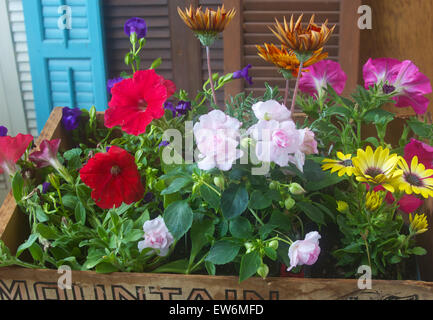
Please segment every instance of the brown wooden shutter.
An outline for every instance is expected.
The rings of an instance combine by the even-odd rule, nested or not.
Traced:
[[[248,93],[252,92],[256,96],[262,95],[265,90],[265,82],[283,89],[285,85],[285,81],[279,73],[277,68],[262,60],[257,54],[256,45],[261,45],[265,42],[279,44],[277,39],[267,27],[273,24],[276,17],[281,22],[284,16],[288,18],[293,14],[297,16],[304,12],[304,21],[308,21],[313,13],[316,15],[316,22],[321,23],[328,19],[331,25],[336,24],[337,28],[325,48],[329,55],[329,59],[340,62],[343,68],[348,75],[348,82],[346,86],[346,91],[351,90],[355,87],[358,79],[359,55],[359,35],[357,10],[360,4],[360,0],[329,0],[325,1],[315,0],[223,0],[227,8],[235,7],[238,12],[237,18],[227,29],[224,36],[225,56],[225,72],[232,72],[249,64],[252,65],[251,73],[254,82],[252,86],[240,81],[226,89],[226,97],[244,90]],[[294,81],[291,81],[291,88],[294,89]]]
[[[130,43],[128,38],[124,32],[124,24],[130,17],[140,17],[146,20],[148,27],[147,43],[145,49],[141,52],[142,62],[142,68],[149,67],[154,60],[159,57],[163,58],[163,63],[157,72],[168,79],[173,79],[172,66],[169,15],[168,0],[104,0],[104,17],[106,42],[108,74],[110,78],[118,77],[122,71],[126,71],[131,72],[124,63],[124,56],[129,51]]]

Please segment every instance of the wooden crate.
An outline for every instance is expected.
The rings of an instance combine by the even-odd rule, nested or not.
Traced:
[[[116,273],[104,275],[86,271],[72,271],[71,276],[72,285],[70,289],[58,287],[58,282],[64,284],[64,275],[56,270],[35,270],[14,267],[10,268],[0,268],[0,300],[46,300],[50,299],[69,300],[118,300],[122,299],[175,300],[216,299],[220,300],[281,299],[287,300],[302,299],[385,299],[389,300],[402,299],[433,299],[433,283],[416,281],[394,281],[372,280],[372,289],[358,289],[358,280],[334,279],[269,278],[265,280],[258,278],[251,278],[239,284],[238,277],[229,276],[178,275],[162,274]],[[19,209],[10,193],[0,209],[0,237],[13,252],[28,237],[29,231],[27,217]],[[62,108],[55,108],[38,140],[62,138],[63,147],[67,146],[69,136],[61,129]],[[97,116],[103,119],[103,113]]]

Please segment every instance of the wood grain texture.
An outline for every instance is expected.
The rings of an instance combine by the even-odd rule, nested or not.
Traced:
[[[173,79],[177,87],[186,90],[190,95],[190,97],[194,97],[200,89],[202,85],[202,64],[200,43],[193,33],[185,24],[179,16],[177,11],[177,7],[183,9],[187,7],[191,4],[196,8],[198,4],[198,0],[191,1],[183,0],[176,1],[169,1],[168,8],[169,6],[170,33],[171,45],[172,65]]]
[[[17,268],[2,268],[0,272],[0,293],[0,299],[42,300],[46,299],[69,300],[180,300],[210,299],[221,300],[390,300],[433,300],[433,283],[410,281],[386,281],[372,280],[372,290],[358,290],[357,280],[319,279],[277,278],[269,278],[265,280],[258,278],[251,278],[239,284],[238,277],[225,276],[121,273],[104,275],[93,272],[73,271],[71,276],[72,282],[72,290],[60,290],[56,282],[59,277],[57,270],[32,270]]]
[[[426,75],[429,79],[433,79],[433,21],[432,17],[433,7],[433,1],[429,0],[363,0],[363,4],[369,5],[372,9],[373,22],[373,26],[372,30],[361,30],[360,67],[360,74],[359,83],[363,83],[362,76],[362,67],[369,57],[375,58],[388,57],[403,60],[411,60],[419,67],[420,71]],[[387,108],[400,115],[414,115],[412,108],[401,108],[389,107]],[[433,107],[431,103],[428,110],[433,113]],[[433,94],[427,96],[432,102]]]

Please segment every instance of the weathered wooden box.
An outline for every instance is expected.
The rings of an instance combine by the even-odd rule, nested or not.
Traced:
[[[264,280],[260,278],[252,278],[239,285],[237,277],[218,276],[121,273],[103,275],[92,272],[73,271],[71,275],[72,285],[70,289],[58,287],[58,281],[65,275],[55,270],[34,270],[15,268],[0,268],[0,300],[46,300],[50,299],[69,300],[118,300],[122,299],[171,300],[184,300],[207,299],[230,300],[270,299],[271,300],[318,299],[322,300],[343,299],[433,299],[433,283],[414,281],[386,281],[372,280],[372,289],[358,289],[358,280],[294,278],[271,278]],[[13,252],[28,236],[28,219],[19,209],[10,193],[0,209],[0,237]],[[62,109],[55,108],[38,140],[60,138],[67,145],[68,139],[60,124]],[[433,268],[430,255],[422,263],[421,269],[428,270]],[[427,242],[432,238],[430,234]]]

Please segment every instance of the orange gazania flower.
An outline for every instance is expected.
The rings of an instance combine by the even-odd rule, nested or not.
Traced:
[[[280,40],[282,44],[295,51],[302,52],[315,51],[323,47],[329,39],[336,27],[328,28],[327,24],[328,20],[320,27],[314,23],[315,15],[312,15],[311,19],[307,27],[303,28],[301,24],[303,13],[298,19],[295,24],[293,14],[291,17],[290,24],[287,24],[286,18],[284,16],[284,24],[282,24],[275,18],[276,24],[273,26],[275,30],[271,27],[269,27],[276,37]]]
[[[263,47],[258,45],[257,47],[258,51],[258,55],[266,61],[273,64],[279,68],[291,71],[293,76],[297,77],[299,72],[300,62],[293,50],[288,50],[281,46],[281,50],[273,44],[269,44],[265,43]],[[308,67],[328,57],[328,53],[324,52],[322,47],[314,52],[312,56],[304,63],[304,67]]]
[[[203,12],[201,7],[196,9],[191,5],[188,9],[186,7],[184,11],[178,7],[178,12],[180,16],[187,26],[195,32],[202,33],[210,33],[217,34],[223,32],[228,23],[232,20],[236,13],[234,9],[228,10],[230,11],[225,10],[224,5],[216,10],[206,8],[205,12]]]

